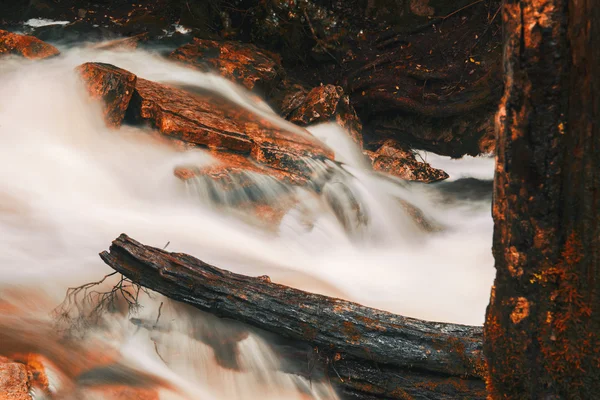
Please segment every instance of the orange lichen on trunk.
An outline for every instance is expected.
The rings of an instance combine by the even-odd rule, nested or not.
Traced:
[[[497,117],[497,159],[493,213],[495,226],[493,248],[497,273],[486,317],[484,348],[488,363],[487,387],[490,399],[559,398],[595,398],[600,391],[600,294],[595,288],[600,272],[600,227],[597,223],[600,210],[600,166],[595,149],[600,148],[600,129],[589,122],[600,119],[600,103],[595,95],[600,90],[600,54],[598,50],[600,33],[600,11],[589,3],[573,0],[506,0],[503,7],[505,35],[505,91]]]

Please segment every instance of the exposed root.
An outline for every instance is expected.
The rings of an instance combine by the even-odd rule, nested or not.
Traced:
[[[59,325],[66,325],[65,330],[72,334],[76,332],[82,333],[90,327],[98,325],[104,314],[119,312],[126,308],[128,313],[134,312],[140,308],[139,297],[142,292],[151,296],[149,291],[120,274],[114,272],[104,276],[101,280],[68,289],[64,300],[53,312]],[[117,282],[109,291],[102,291],[100,287],[116,274],[120,277]]]

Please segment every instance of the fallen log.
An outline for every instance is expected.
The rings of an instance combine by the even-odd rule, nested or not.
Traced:
[[[248,277],[217,268],[186,254],[174,253],[143,245],[123,234],[112,243],[109,252],[102,252],[100,256],[109,266],[138,284],[217,316],[236,320],[275,334],[287,340],[284,345],[272,345],[278,354],[298,353],[298,349],[312,348],[313,354],[301,353],[304,361],[317,358],[323,372],[344,398],[365,399],[385,398],[402,399],[485,399],[484,370],[481,327],[431,322],[408,318],[343,300],[310,293],[273,283],[266,277]],[[295,367],[288,372],[310,376]],[[283,352],[282,348],[296,350]]]

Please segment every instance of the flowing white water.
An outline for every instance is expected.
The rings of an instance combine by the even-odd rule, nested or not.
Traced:
[[[0,59],[0,294],[0,300],[17,303],[42,321],[63,298],[67,287],[95,281],[111,271],[97,256],[122,231],[145,244],[191,254],[222,268],[249,275],[269,275],[274,282],[344,298],[397,313],[425,319],[481,325],[493,277],[493,261],[490,250],[492,226],[488,198],[462,199],[446,196],[443,185],[410,185],[370,172],[359,152],[335,125],[321,125],[310,130],[333,149],[343,166],[321,196],[302,190],[293,189],[301,204],[288,212],[275,232],[250,224],[207,201],[172,174],[177,165],[206,164],[211,158],[201,150],[181,153],[152,139],[145,128],[125,127],[115,132],[104,127],[99,104],[89,101],[73,69],[85,61],[103,61],[119,66],[147,79],[213,89],[241,105],[297,131],[239,89],[220,78],[178,66],[148,52],[103,52],[87,48],[66,49],[61,57],[34,63],[19,59]],[[113,317],[94,335],[107,347],[119,350],[126,361],[171,380],[181,393],[162,392],[163,398],[218,399],[336,398],[328,388],[277,371],[278,362],[262,339],[252,334],[240,342],[236,369],[228,368],[214,355],[215,349],[190,333],[199,331],[227,336],[232,328],[163,299],[146,299],[138,317],[154,320],[161,300],[166,304],[160,320],[170,322],[163,330],[141,329],[130,323],[128,316]],[[493,163],[488,159],[451,162],[450,178],[471,176],[491,179]],[[406,212],[400,201],[412,203],[445,229],[435,233],[424,232]],[[365,218],[352,220],[350,202],[358,203]],[[429,162],[450,165],[446,159],[430,155]],[[343,210],[336,215],[333,201]]]

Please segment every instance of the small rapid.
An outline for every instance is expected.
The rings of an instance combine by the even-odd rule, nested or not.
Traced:
[[[251,276],[268,275],[273,282],[341,298],[415,318],[470,324],[482,324],[493,277],[491,248],[492,222],[490,212],[493,159],[484,157],[458,160],[422,153],[429,163],[450,173],[450,180],[429,185],[410,183],[372,172],[354,143],[338,125],[325,124],[308,128],[311,133],[335,152],[337,163],[307,160],[317,177],[328,173],[329,179],[316,190],[292,186],[249,171],[242,178],[253,182],[252,191],[225,192],[203,177],[182,182],[172,172],[182,165],[208,166],[213,161],[209,152],[199,149],[182,152],[156,139],[150,128],[124,125],[119,131],[105,128],[99,103],[90,101],[73,68],[87,61],[107,62],[128,70],[145,79],[213,91],[260,116],[296,132],[304,132],[278,117],[261,101],[220,77],[184,68],[148,51],[110,52],[83,46],[65,49],[59,57],[37,62],[13,58],[0,59],[0,237],[0,327],[9,324],[5,313],[28,319],[32,337],[44,341],[43,332],[54,330],[55,308],[62,302],[68,288],[99,280],[112,271],[97,257],[122,231],[145,244],[189,254],[224,269]],[[106,313],[96,325],[82,327],[81,350],[114,353],[119,362],[167,381],[173,390],[161,390],[162,399],[337,399],[329,385],[282,372],[280,362],[264,337],[157,295],[142,294],[135,318],[152,324],[134,324],[127,312]],[[289,206],[275,227],[264,225],[242,207],[256,197],[271,205],[289,199]],[[54,390],[68,387],[67,374],[55,365]],[[417,208],[436,229],[424,229],[411,214],[410,207]],[[237,353],[210,341],[211,337],[226,337],[237,344]],[[102,398],[100,392],[82,389],[74,398]],[[47,343],[59,352],[68,352],[58,341]],[[114,275],[104,283],[109,288],[116,283]]]

